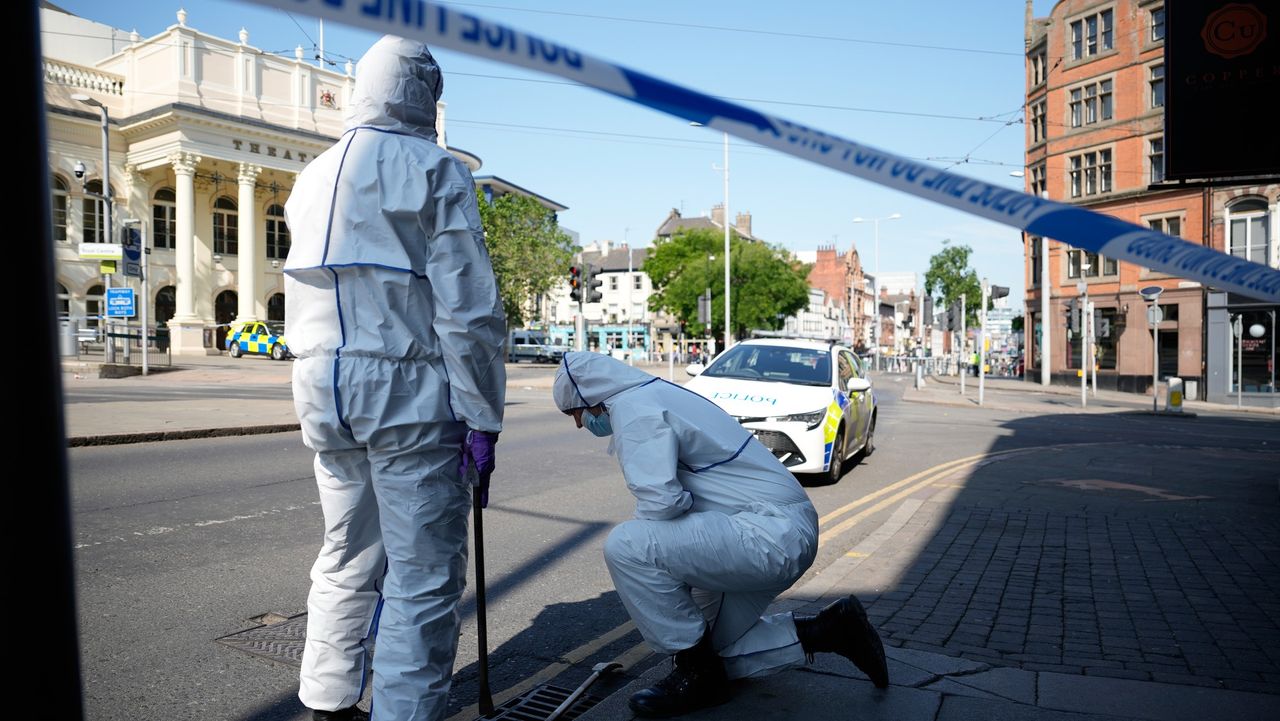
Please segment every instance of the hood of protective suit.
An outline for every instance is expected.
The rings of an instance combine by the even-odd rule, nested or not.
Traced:
[[[554,378],[552,394],[557,407],[562,411],[569,411],[577,408],[590,407],[604,402],[621,392],[658,380],[651,375],[603,354],[591,352],[567,352]]]
[[[345,118],[345,129],[362,126],[422,137],[432,142],[436,141],[436,105],[443,88],[443,78],[440,69],[426,45],[391,35],[383,35],[358,62],[353,93]]]

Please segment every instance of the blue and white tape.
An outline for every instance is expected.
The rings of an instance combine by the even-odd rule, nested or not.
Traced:
[[[1280,303],[1280,271],[1082,208],[1037,197],[950,172],[700,93],[590,56],[554,43],[437,3],[414,0],[248,0],[255,3],[295,11],[379,32],[418,40],[435,46],[562,77],[619,97],[860,178],[1034,234],[1049,237],[1076,247],[1259,299]]]

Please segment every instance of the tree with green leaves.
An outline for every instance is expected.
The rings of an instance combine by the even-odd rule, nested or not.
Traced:
[[[530,197],[513,194],[500,195],[488,202],[481,191],[477,189],[477,199],[486,242],[509,327],[518,327],[536,318],[526,316],[537,296],[548,292],[564,277],[571,263],[575,249],[570,236],[561,230],[553,212]]]
[[[702,334],[707,328],[697,321],[697,299],[710,288],[712,296],[712,327],[724,328],[724,278],[723,237],[719,232],[708,229],[686,229],[666,239],[657,239],[645,262],[644,270],[650,277],[654,290],[650,298],[651,308],[666,311],[687,324],[691,333]],[[762,242],[744,239],[735,233],[731,237],[731,260],[732,319],[735,337],[741,338],[750,329],[780,329],[785,319],[808,304],[808,266],[796,260],[784,249]]]
[[[977,325],[978,311],[982,296],[981,285],[977,272],[969,267],[969,260],[973,249],[964,245],[949,246],[949,240],[943,240],[944,249],[930,258],[930,264],[925,276],[925,291],[932,297],[941,297],[944,308],[964,296],[966,309],[966,324],[970,327]]]

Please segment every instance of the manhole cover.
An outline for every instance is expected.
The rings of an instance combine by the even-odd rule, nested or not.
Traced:
[[[301,614],[276,623],[271,623],[239,632],[217,639],[218,642],[246,653],[300,667],[306,634],[307,614]],[[274,620],[267,617],[262,617],[266,620]],[[277,618],[274,614],[268,614]]]
[[[485,721],[543,721],[572,694],[573,690],[547,684],[541,684],[499,706],[492,714],[482,717]],[[576,718],[600,702],[602,698],[583,693],[575,702],[574,705],[558,718],[568,721]]]

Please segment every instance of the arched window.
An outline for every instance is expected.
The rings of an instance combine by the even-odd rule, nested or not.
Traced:
[[[60,283],[56,283],[56,301],[57,313],[59,318],[67,318],[70,314],[70,295],[66,287]]]
[[[156,325],[166,324],[176,314],[176,290],[174,286],[170,285],[162,288],[156,293],[155,300],[155,319]]]
[[[157,249],[172,249],[176,248],[175,241],[176,213],[176,196],[174,190],[167,188],[162,188],[154,193],[152,232],[153,247]]]
[[[266,251],[268,259],[286,259],[290,248],[290,235],[285,219],[283,206],[274,203],[266,211]]]
[[[214,247],[214,253],[226,255],[234,255],[238,253],[238,215],[236,203],[226,196],[222,196],[215,201],[213,217]]]
[[[1269,250],[1271,232],[1266,202],[1260,199],[1248,198],[1237,202],[1228,207],[1229,228],[1228,247],[1231,255],[1265,265],[1270,265]]]
[[[269,298],[267,306],[267,320],[272,321],[285,321],[285,297],[283,293],[276,293]]]
[[[98,328],[103,320],[101,316],[106,309],[103,302],[104,288],[101,284],[90,287],[86,295],[86,326],[90,328]]]
[[[105,213],[104,202],[101,197],[103,186],[101,180],[92,180],[85,185],[86,194],[82,201],[83,219],[83,235],[82,242],[100,243],[109,242],[105,227]]]
[[[61,177],[54,175],[52,179],[52,191],[51,203],[53,240],[58,241],[67,241],[68,189],[68,185]]]

